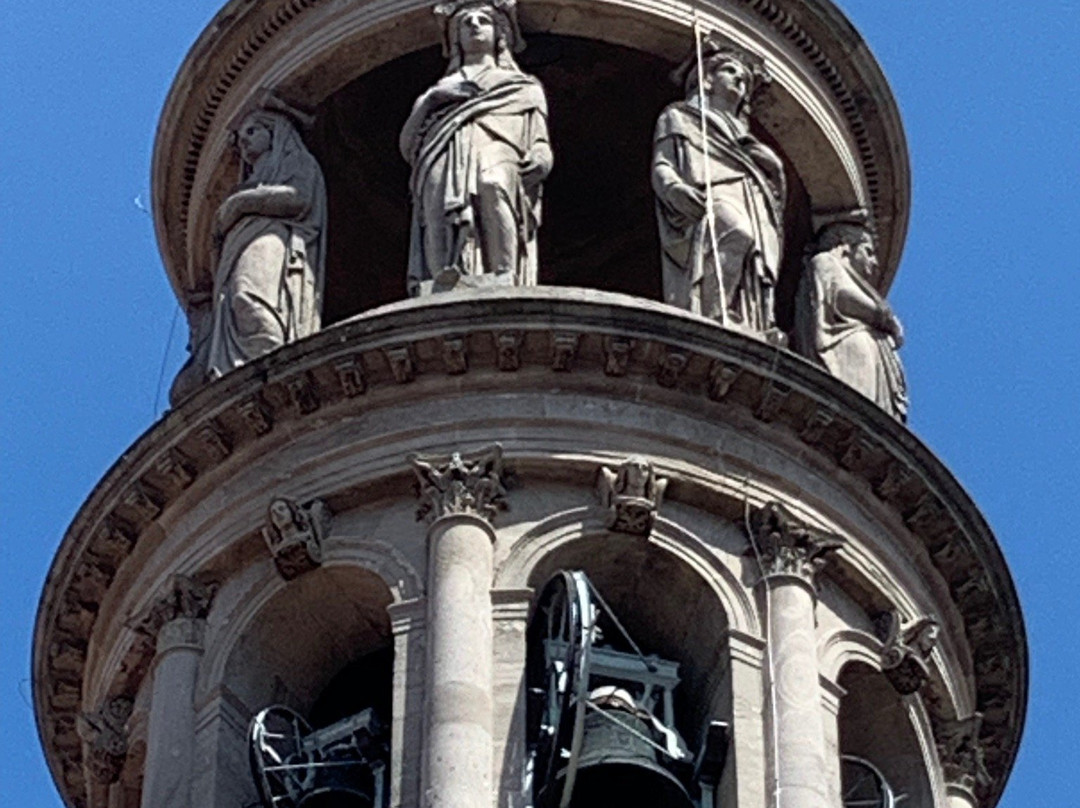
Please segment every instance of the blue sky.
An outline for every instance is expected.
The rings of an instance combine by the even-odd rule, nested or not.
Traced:
[[[913,210],[905,256],[890,298],[909,332],[903,354],[913,395],[912,429],[951,467],[993,524],[1015,577],[1028,623],[1032,676],[1028,723],[1020,757],[1002,805],[1009,808],[1039,807],[1074,792],[1080,712],[1076,695],[1079,548],[1073,508],[1080,504],[1080,339],[1076,330],[1080,261],[1074,240],[1080,232],[1080,103],[1080,5],[1062,0],[1035,5],[1002,0],[849,0],[841,4],[876,53],[897,95],[909,139],[914,179]],[[0,296],[0,570],[0,773],[9,805],[59,806],[38,745],[29,700],[30,639],[36,603],[49,563],[67,524],[104,471],[161,412],[169,382],[183,359],[183,329],[159,259],[147,211],[152,136],[168,86],[187,49],[217,9],[219,0],[166,3],[40,1],[0,3],[0,245],[5,293]]]

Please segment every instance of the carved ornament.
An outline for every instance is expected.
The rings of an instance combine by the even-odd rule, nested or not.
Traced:
[[[203,620],[208,615],[213,598],[216,593],[216,585],[204,583],[185,575],[174,575],[164,593],[148,610],[134,628],[148,637],[156,637],[163,626],[173,621],[182,619],[193,620]]]
[[[275,497],[268,506],[268,524],[262,530],[263,537],[279,572],[285,580],[291,580],[303,573],[322,565],[322,543],[329,530],[331,515],[325,503],[317,499],[305,505],[301,505],[286,497]]]
[[[106,784],[116,782],[119,778],[128,750],[127,722],[132,713],[133,701],[124,695],[106,700],[97,711],[79,715],[76,725],[79,736],[88,747],[87,763],[91,774],[98,782]]]
[[[940,631],[938,622],[933,617],[921,617],[905,624],[896,610],[880,614],[875,621],[877,632],[884,645],[881,663],[883,673],[900,695],[909,695],[921,689],[930,676],[928,660],[935,645]]]
[[[983,715],[977,712],[965,719],[939,722],[934,725],[934,734],[944,778],[947,785],[974,794],[977,786],[984,786],[991,782],[991,778],[985,766],[983,746],[980,740],[980,733],[983,722]]]
[[[412,456],[410,460],[417,478],[417,492],[420,502],[416,518],[433,522],[440,517],[457,514],[472,514],[490,521],[498,511],[506,508],[503,464],[501,445],[496,444],[488,448],[469,454],[454,452],[449,458]]]
[[[842,540],[834,535],[816,532],[797,522],[783,506],[776,502],[769,502],[752,513],[750,523],[751,539],[760,557],[763,578],[782,576],[793,576],[812,584],[817,573],[824,567],[828,555],[843,546]]]
[[[605,525],[610,531],[646,536],[652,531],[668,480],[657,475],[651,462],[640,456],[631,456],[615,469],[605,466],[600,467],[597,479],[597,495],[605,514]]]

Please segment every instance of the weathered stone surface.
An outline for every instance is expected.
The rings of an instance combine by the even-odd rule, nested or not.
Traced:
[[[651,533],[668,483],[668,479],[658,476],[652,464],[645,457],[634,456],[627,459],[616,468],[602,466],[597,473],[597,496],[605,513],[605,524],[608,529],[617,532],[646,536]]]
[[[400,135],[400,151],[412,167],[413,233],[409,259],[408,286],[410,295],[420,295],[424,281],[433,281],[432,291],[453,289],[463,277],[489,275],[512,285],[534,285],[537,281],[536,233],[540,222],[541,187],[553,164],[547,128],[547,104],[541,84],[518,67],[512,54],[523,47],[514,0],[487,2],[454,0],[434,7],[443,28],[444,54],[450,59],[444,77],[417,99]]]
[[[262,531],[267,546],[282,577],[289,580],[320,565],[323,557],[322,542],[328,531],[331,517],[329,510],[321,500],[315,500],[302,506],[287,497],[275,497],[268,506],[268,524]]]
[[[763,576],[790,576],[800,578],[812,584],[817,573],[823,568],[829,555],[844,546],[842,540],[836,536],[822,534],[806,527],[793,518],[786,508],[776,502],[770,502],[752,512],[750,523],[753,551],[760,555]]]
[[[909,695],[918,691],[925,685],[930,676],[929,658],[941,630],[938,621],[931,617],[922,617],[905,624],[897,610],[880,614],[874,623],[883,645],[881,667],[887,678],[900,695]]]
[[[488,448],[465,454],[455,452],[449,458],[412,456],[410,460],[417,478],[418,495],[421,501],[416,518],[434,521],[443,516],[458,514],[471,514],[490,520],[499,511],[506,507],[501,445],[496,444]]]

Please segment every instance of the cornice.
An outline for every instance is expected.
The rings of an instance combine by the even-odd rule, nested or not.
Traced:
[[[564,395],[619,384],[663,397],[664,406],[717,417],[751,417],[773,429],[786,431],[837,468],[863,480],[924,547],[949,588],[963,620],[974,659],[977,709],[985,716],[981,732],[993,779],[982,804],[995,804],[1016,754],[1027,704],[1027,647],[1018,600],[1001,552],[985,520],[949,471],[909,430],[842,383],[800,357],[673,308],[631,297],[569,288],[540,287],[412,300],[374,310],[283,348],[205,387],[150,428],[110,469],[78,513],[61,544],[46,583],[38,611],[33,658],[35,710],[49,763],[68,805],[76,806],[82,789],[82,749],[73,728],[80,706],[87,652],[98,610],[121,566],[139,542],[161,534],[159,523],[199,476],[228,474],[253,458],[260,443],[313,428],[349,408],[363,408],[363,398],[387,394],[434,395],[440,378],[456,386],[478,382],[485,386],[556,385]],[[132,648],[128,679],[110,684],[109,695],[133,695],[145,668],[145,648]],[[183,475],[170,472],[177,457],[183,458]],[[463,373],[458,352],[468,357]],[[521,338],[499,340],[509,332]]]

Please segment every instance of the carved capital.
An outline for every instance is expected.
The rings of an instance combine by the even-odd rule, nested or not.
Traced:
[[[881,613],[875,620],[876,631],[884,645],[881,662],[882,670],[896,691],[902,695],[909,695],[920,690],[929,678],[930,670],[927,662],[939,635],[939,624],[933,617],[920,617],[904,625],[898,611]]]
[[[275,497],[268,507],[268,524],[262,530],[264,539],[279,572],[285,580],[290,580],[320,565],[322,561],[322,541],[329,531],[331,515],[325,503],[317,499],[305,505],[301,505],[286,497]]]
[[[606,527],[611,531],[647,536],[653,528],[668,480],[657,475],[651,462],[640,456],[631,456],[616,468],[601,466],[597,476],[597,496],[604,511]]]
[[[155,638],[165,625],[181,619],[200,621],[206,618],[216,591],[216,585],[203,583],[185,575],[175,575],[160,598],[152,604],[146,613],[135,625],[135,629],[148,637]]]
[[[100,783],[107,784],[118,781],[128,750],[128,739],[126,724],[132,713],[133,701],[124,695],[105,700],[97,711],[81,714],[76,724],[77,731],[87,748],[87,765],[92,777]]]
[[[828,555],[840,548],[843,544],[839,537],[814,531],[797,522],[791,514],[777,502],[769,502],[752,514],[750,528],[752,532],[750,538],[760,556],[763,578],[783,576],[794,576],[812,585],[816,574],[824,567]]]
[[[489,448],[466,454],[455,452],[449,457],[423,457],[415,455],[410,458],[417,480],[417,492],[420,502],[417,512],[417,519],[425,519],[430,523],[444,516],[456,514],[471,514],[490,521],[498,511],[506,508],[504,478],[501,445],[495,444]]]
[[[945,782],[949,788],[955,788],[973,796],[977,786],[989,784],[991,780],[985,766],[983,749],[979,738],[983,717],[982,713],[975,713],[966,719],[936,722],[934,726],[934,734]]]

